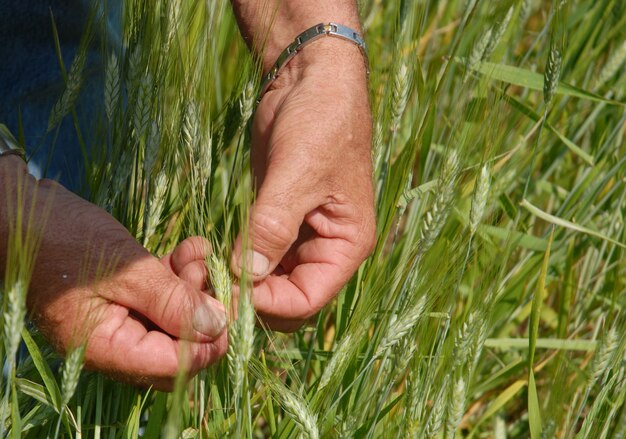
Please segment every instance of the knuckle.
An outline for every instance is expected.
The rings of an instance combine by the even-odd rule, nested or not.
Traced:
[[[289,225],[273,216],[263,213],[255,214],[253,237],[252,235],[253,244],[257,248],[274,251],[287,248],[293,244],[297,235],[297,229],[295,232]]]
[[[211,246],[208,240],[202,237],[197,236],[189,238],[185,241],[189,247],[189,249],[195,257],[197,259],[204,258],[211,253]]]

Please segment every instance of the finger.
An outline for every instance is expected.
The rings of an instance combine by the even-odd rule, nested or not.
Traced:
[[[209,288],[208,278],[209,274],[206,264],[202,259],[188,263],[178,274],[181,279],[187,282],[195,289],[207,292]]]
[[[192,341],[205,342],[218,337],[225,327],[226,319],[223,306],[216,300],[176,276],[169,271],[157,260],[151,257],[146,257],[139,261],[132,262],[131,267],[125,269],[119,273],[121,280],[120,284],[126,288],[104,288],[102,294],[108,299],[142,314],[170,335]]]
[[[175,274],[180,275],[181,271],[191,262],[199,260],[204,261],[211,253],[211,246],[209,241],[203,237],[195,236],[186,239],[176,246],[171,255],[170,263]]]
[[[294,251],[293,259],[298,261],[292,271],[281,276],[272,275],[254,286],[254,303],[259,315],[275,329],[286,330],[283,325],[288,329],[309,318],[330,301],[348,281],[368,254],[370,246],[364,243],[335,238],[324,238],[319,236],[301,243]]]
[[[257,281],[262,279],[275,270],[284,256],[298,237],[300,227],[306,214],[318,205],[318,200],[308,194],[306,188],[288,181],[271,173],[268,173],[255,203],[252,208],[248,230],[251,249],[243,250],[243,236],[239,236],[236,241],[231,262],[231,268],[238,277],[244,271],[251,275],[253,280]],[[285,188],[298,188],[298,192],[285,193]]]
[[[118,305],[112,305],[107,311],[107,318],[95,328],[88,341],[85,359],[86,367],[102,371],[118,379],[143,387],[153,386],[158,390],[171,391],[176,377],[181,371],[190,377],[217,360],[225,354],[227,347],[227,341],[225,333],[211,343],[180,342],[159,331],[148,331],[145,326],[128,314],[128,310]]]

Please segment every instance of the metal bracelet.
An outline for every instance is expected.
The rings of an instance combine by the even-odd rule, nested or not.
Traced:
[[[0,123],[0,157],[11,155],[16,155],[26,161],[26,156],[25,152],[23,148],[19,147],[16,141],[11,134],[6,126]]]
[[[340,24],[329,22],[331,23],[320,23],[306,30],[297,36],[293,42],[281,53],[271,69],[263,78],[261,83],[260,92],[257,102],[258,104],[271,85],[278,77],[282,68],[291,61],[301,49],[312,42],[325,36],[329,36],[341,38],[351,42],[358,46],[365,58],[366,66],[368,65],[368,56],[366,44],[362,36],[352,28]],[[369,76],[369,67],[367,71]]]

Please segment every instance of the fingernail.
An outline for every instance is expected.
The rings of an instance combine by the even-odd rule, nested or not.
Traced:
[[[208,303],[203,303],[195,312],[193,322],[193,326],[195,330],[209,337],[217,337],[224,329],[226,325],[226,314],[216,309]]]
[[[270,263],[268,258],[261,254],[255,251],[251,250],[244,251],[244,256],[240,263],[240,267],[241,271],[246,270],[249,274],[251,269],[252,274],[256,276],[264,276],[268,274]]]

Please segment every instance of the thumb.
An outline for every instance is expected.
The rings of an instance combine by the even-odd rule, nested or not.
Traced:
[[[268,175],[251,210],[247,240],[249,244],[245,245],[245,234],[241,233],[235,243],[231,265],[233,272],[241,278],[243,271],[252,276],[253,281],[260,281],[273,272],[292,245],[297,240],[300,227],[303,222],[309,206],[303,201],[306,197],[298,197],[286,195],[278,193],[273,188],[278,187],[293,187],[295,185],[273,184]]]
[[[150,267],[143,266],[145,275],[142,279],[134,279],[134,294],[125,294],[122,290],[112,300],[143,315],[153,323],[172,336],[182,338],[193,341],[202,342],[216,339],[226,327],[226,316],[222,304],[208,295],[194,288],[188,283],[165,271],[159,262],[145,261]]]

